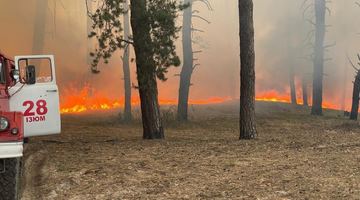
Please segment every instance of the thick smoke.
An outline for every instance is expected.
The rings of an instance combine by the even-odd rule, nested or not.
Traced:
[[[258,94],[268,91],[275,91],[285,95],[289,93],[288,79],[289,67],[294,67],[297,79],[297,89],[301,88],[300,81],[302,74],[308,74],[311,84],[312,62],[301,58],[312,53],[312,48],[306,48],[304,41],[306,34],[314,28],[303,19],[300,0],[255,0],[256,60],[257,84],[256,88]],[[102,91],[111,98],[122,98],[123,90],[121,60],[121,52],[117,53],[108,65],[100,66],[102,72],[98,75],[91,74],[86,62],[87,43],[86,22],[86,10],[84,0],[49,0],[47,9],[44,54],[55,54],[59,84],[63,89],[70,86],[80,88],[87,82],[97,89]],[[199,3],[195,5],[202,16],[210,20],[211,24],[204,23],[200,20],[194,19],[194,26],[199,29],[204,30],[204,33],[196,33],[195,38],[200,45],[195,45],[194,49],[203,51],[196,56],[201,64],[195,71],[192,82],[191,95],[192,99],[206,99],[212,97],[239,97],[239,54],[238,17],[237,0],[212,0],[213,11],[209,11]],[[327,19],[327,24],[331,25],[327,31],[326,44],[337,43],[325,55],[333,60],[325,63],[324,99],[340,106],[342,90],[346,89],[346,100],[350,102],[353,76],[353,70],[346,59],[346,52],[355,61],[360,41],[360,24],[357,20],[360,16],[360,8],[355,5],[353,1],[333,1],[329,6],[332,14]],[[0,23],[1,27],[0,50],[10,56],[32,53],[36,0],[0,0]],[[173,76],[180,72],[180,68],[173,68],[169,73],[167,82],[159,84],[160,90],[160,98],[169,99],[176,99],[178,90],[178,76]],[[136,84],[134,63],[132,63],[132,82]],[[181,42],[179,41],[178,52],[181,53]]]

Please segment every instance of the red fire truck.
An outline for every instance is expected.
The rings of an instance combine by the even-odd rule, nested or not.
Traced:
[[[52,55],[26,56],[16,56],[14,60],[8,58],[0,53],[0,199],[19,199],[23,149],[24,138],[47,135],[56,134],[60,133],[61,129],[60,113],[59,108],[59,94],[56,82],[54,58]]]

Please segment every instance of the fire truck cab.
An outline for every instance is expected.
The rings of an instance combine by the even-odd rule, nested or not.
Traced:
[[[0,54],[0,159],[8,158],[21,157],[23,150],[23,138],[55,134],[61,133],[61,125],[59,107],[59,94],[56,82],[54,56],[50,55],[28,56],[16,56],[13,61]]]

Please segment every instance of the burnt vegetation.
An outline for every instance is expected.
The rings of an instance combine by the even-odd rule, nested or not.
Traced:
[[[351,60],[349,58],[349,61],[351,65],[355,71],[355,79],[353,82],[353,88],[352,101],[352,105],[351,109],[350,118],[352,120],[356,120],[358,119],[358,115],[360,96],[360,73],[359,68],[355,66]],[[357,63],[359,67],[360,65],[360,56],[358,53],[358,57],[357,55],[359,62]]]
[[[193,46],[197,44],[193,36],[197,33],[204,33],[204,31],[193,25],[193,20],[199,20],[208,24],[211,22],[200,15],[200,11],[194,8],[194,4],[200,4],[200,3],[204,6],[211,12],[212,8],[210,1],[206,0],[194,1],[196,0],[185,0],[184,4],[188,6],[183,12],[182,38],[183,58],[183,64],[180,75],[180,84],[179,89],[178,102],[177,119],[180,121],[188,121],[188,114],[190,89],[193,84],[191,81],[191,78],[196,68],[200,66],[199,59],[195,56],[203,52],[200,50],[195,50]]]
[[[302,5],[303,11],[303,16],[306,21],[314,27],[308,34],[305,39],[306,45],[313,49],[313,53],[305,57],[313,62],[313,80],[312,89],[313,87],[312,96],[312,104],[311,115],[322,115],[323,97],[323,81],[325,73],[324,72],[324,66],[325,62],[333,60],[330,58],[325,58],[325,52],[332,47],[336,45],[334,44],[325,45],[325,40],[327,29],[332,26],[326,24],[326,16],[331,15],[331,11],[328,5],[332,2],[324,0],[305,0]],[[307,78],[304,76],[303,81]],[[306,86],[303,86],[304,91]],[[304,96],[303,99],[308,98]]]

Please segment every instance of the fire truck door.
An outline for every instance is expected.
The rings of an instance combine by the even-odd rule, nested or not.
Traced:
[[[61,130],[61,126],[59,106],[59,94],[58,87],[56,83],[54,56],[17,56],[15,60],[16,69],[20,71],[20,79],[16,85],[10,89],[10,111],[21,111],[24,115],[24,136],[26,137],[58,134]]]

